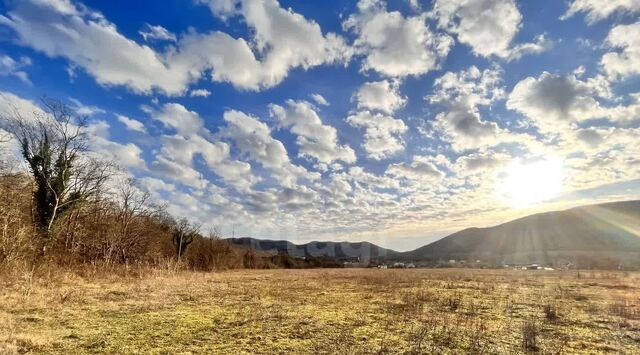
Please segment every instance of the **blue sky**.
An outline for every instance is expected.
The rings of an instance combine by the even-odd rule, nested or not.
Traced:
[[[640,133],[640,3],[619,0],[527,1],[500,0],[296,1],[256,0],[118,1],[24,0],[0,2],[0,111],[16,107],[33,112],[43,95],[63,100],[90,119],[94,153],[117,162],[158,200],[167,201],[170,212],[237,235],[296,240],[368,240],[401,250],[416,247],[463,227],[497,223],[532,212],[601,201],[637,198],[640,193],[640,150],[635,143]]]

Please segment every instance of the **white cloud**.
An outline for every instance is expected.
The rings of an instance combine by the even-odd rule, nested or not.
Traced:
[[[93,145],[98,148],[103,156],[111,157],[116,163],[124,167],[146,170],[146,163],[142,157],[142,149],[133,143],[126,143],[122,144],[107,140],[99,139],[93,140]]]
[[[608,17],[616,12],[621,13],[633,13],[640,12],[640,0],[609,0],[605,1],[599,0],[573,0],[564,15],[559,18],[563,20],[567,19],[581,12],[586,14],[585,18],[588,23],[592,24]]]
[[[299,148],[298,156],[306,156],[315,158],[321,163],[330,164],[338,160],[348,163],[354,163],[356,160],[356,153],[348,146],[339,144],[337,132],[335,128],[324,124],[316,112],[311,104],[305,101],[299,101],[287,100],[287,108],[277,105],[270,105],[271,115],[277,118],[280,126],[289,128],[293,134],[297,135],[296,142]]]
[[[291,132],[297,135],[296,143],[299,147],[299,156],[305,156],[312,157],[323,163],[329,164],[334,162],[340,160],[346,163],[354,163],[356,160],[355,152],[348,146],[339,144],[337,135],[337,131],[333,126],[324,125],[311,104],[305,101],[298,101],[288,100],[286,108],[278,105],[270,104],[270,109],[271,115],[277,119],[280,126],[290,128]]]
[[[514,0],[436,0],[433,11],[433,15],[437,19],[439,27],[447,30],[456,35],[459,41],[470,46],[476,55],[488,57],[493,55],[511,60],[516,59],[527,53],[538,53],[548,48],[548,43],[544,40],[544,36],[538,36],[536,43],[521,44],[511,49],[509,48],[513,39],[521,27],[522,16],[519,11]]]
[[[329,105],[329,102],[321,95],[317,93],[315,93],[311,95],[311,97],[318,105],[327,106]]]
[[[0,55],[0,76],[14,76],[26,83],[31,84],[28,75],[23,69],[31,65],[31,60],[27,57],[22,57],[16,60],[11,57],[7,55]]]
[[[528,77],[517,83],[510,95],[506,104],[507,108],[521,112],[528,117],[544,132],[552,132],[560,130],[575,121],[599,117],[603,112],[595,97],[608,95],[609,90],[606,82],[597,79],[584,81],[578,79],[573,75],[559,75],[543,72],[539,78]]]
[[[511,156],[503,153],[498,153],[491,151],[483,151],[479,152],[475,152],[467,155],[460,156],[456,161],[456,170],[463,176],[474,173],[479,173],[485,175],[491,175],[491,172],[501,167],[511,159]]]
[[[498,138],[502,131],[496,123],[491,121],[483,120],[480,116],[479,112],[475,109],[459,103],[455,103],[448,106],[447,111],[437,114],[434,127],[445,135],[445,137],[451,144],[454,150],[459,151],[500,144],[502,140]]]
[[[128,117],[123,115],[116,115],[116,116],[119,122],[120,122],[125,126],[127,130],[141,132],[141,133],[145,133],[147,132],[145,127],[143,123],[137,120]]]
[[[214,139],[214,135],[204,127],[204,122],[197,112],[192,111],[177,103],[166,103],[159,109],[148,109],[147,113],[154,119],[175,130],[176,134],[172,135],[165,135],[161,137],[162,146],[160,151],[152,165],[152,169],[172,179],[197,188],[202,188],[208,184],[201,174],[193,166],[194,159],[198,156],[203,159],[210,171],[221,177],[224,181],[239,190],[245,190],[260,180],[251,173],[251,165],[245,162],[230,159],[230,148],[228,144]]]
[[[618,25],[612,28],[607,37],[606,42],[617,51],[604,54],[600,63],[606,73],[613,79],[624,78],[633,75],[640,74],[640,22],[628,25]]]
[[[407,101],[406,97],[401,96],[399,88],[400,83],[396,81],[382,80],[383,81],[369,82],[365,83],[360,87],[355,95],[355,98],[359,109],[379,110],[385,113],[390,114],[405,105]]]
[[[391,164],[387,167],[385,174],[401,178],[405,178],[411,180],[440,179],[445,177],[445,173],[435,165],[432,158],[423,156],[414,156],[412,162],[407,162]]]
[[[102,85],[126,85],[136,92],[149,93],[154,87],[170,94],[178,94],[184,91],[185,85],[193,79],[187,70],[173,70],[164,62],[163,58],[147,46],[140,45],[120,34],[115,25],[98,13],[62,0],[55,1],[22,1],[14,3],[14,7],[9,11],[7,16],[0,16],[0,24],[12,28],[16,33],[20,44],[31,47],[51,57],[65,57],[76,65],[83,68]]]
[[[71,103],[71,107],[78,115],[85,116],[93,116],[99,114],[104,114],[106,111],[100,107],[88,105],[83,104],[82,102],[74,98],[68,98]]]
[[[205,98],[211,95],[211,93],[209,90],[205,89],[192,89],[194,90],[190,90],[189,95],[191,97],[203,97]]]
[[[447,72],[433,82],[434,90],[432,95],[426,97],[427,100],[436,103],[442,103],[450,101],[458,101],[468,106],[473,107],[480,105],[488,105],[500,99],[504,98],[505,94],[502,84],[502,71],[498,66],[490,69],[479,70],[476,66],[470,66],[468,69],[457,72]]]
[[[364,128],[365,130],[363,146],[370,158],[377,160],[382,160],[404,150],[405,144],[402,135],[407,131],[407,127],[402,120],[398,119],[379,113],[373,113],[369,111],[362,111],[351,115],[346,119],[347,123],[354,127]]]
[[[144,177],[137,180],[145,190],[152,192],[164,191],[171,192],[176,190],[176,186],[173,184],[167,183],[163,180],[152,177]]]
[[[133,143],[120,143],[110,140],[110,125],[105,121],[104,120],[92,121],[87,127],[87,131],[90,135],[91,153],[98,155],[98,158],[106,158],[125,168],[133,168],[142,170],[146,170],[146,163],[142,157],[142,149]]]
[[[501,77],[501,72],[500,68],[487,69],[480,71],[476,66],[472,66],[467,69],[456,73],[448,72],[434,81],[434,90],[433,94],[424,98],[432,103],[444,106],[444,110],[437,114],[432,127],[442,133],[455,151],[460,151],[496,145],[508,141],[519,141],[515,137],[511,137],[506,131],[502,129],[494,122],[483,119],[480,114],[479,106],[489,106],[499,100],[503,99],[505,95]]]
[[[240,190],[245,190],[260,180],[251,173],[251,167],[248,163],[230,159],[229,155],[230,149],[227,143],[219,141],[211,141],[199,135],[194,135],[187,137],[179,135],[161,136],[162,146],[161,151],[152,165],[152,169],[172,179],[197,188],[202,188],[208,185],[208,181],[203,176],[193,165],[195,157],[202,157],[209,170],[221,177],[227,183]]]
[[[542,34],[535,37],[535,42],[517,44],[513,48],[509,50],[508,54],[505,59],[509,61],[517,60],[526,55],[537,54],[541,53],[549,49],[553,46],[553,42],[547,38],[545,34]]]
[[[201,133],[204,126],[204,122],[196,112],[192,111],[177,103],[166,103],[159,109],[152,109],[148,113],[153,119],[163,123],[165,127],[173,128],[180,135],[187,137]]]
[[[27,119],[33,116],[43,117],[47,115],[39,106],[32,101],[24,99],[12,93],[0,91],[0,115],[7,117],[12,117],[16,114],[19,114],[23,116]]]
[[[229,82],[237,88],[255,90],[275,86],[285,78],[291,68],[300,67],[306,69],[327,63],[342,63],[348,60],[351,52],[341,37],[331,33],[323,35],[319,25],[294,12],[281,8],[276,0],[256,1],[243,1],[237,14],[242,15],[245,23],[250,27],[253,37],[250,41],[254,47],[242,38],[235,39],[223,32],[213,32],[206,34],[190,32],[183,36],[174,47],[170,45],[163,54],[125,37],[102,14],[64,0],[38,1],[17,1],[6,16],[0,16],[0,24],[11,28],[17,35],[18,43],[31,47],[51,57],[64,57],[74,65],[82,68],[104,86],[123,85],[138,93],[149,94],[156,90],[168,95],[181,95],[185,93],[189,85],[200,79],[205,71],[212,70],[211,77],[214,81]]]
[[[154,41],[152,40],[161,41],[169,41],[176,42],[177,39],[175,35],[167,30],[167,29],[159,25],[151,25],[147,23],[144,30],[138,31],[145,41]]]
[[[363,54],[365,58],[362,67],[364,71],[373,70],[390,77],[401,77],[409,75],[419,75],[438,68],[441,62],[448,53],[453,40],[448,36],[432,32],[427,25],[425,15],[410,17],[405,17],[398,11],[387,12],[384,2],[376,0],[361,0],[358,4],[359,12],[350,16],[343,24],[344,29],[352,31],[358,36],[354,44],[359,54]]]
[[[206,38],[195,41],[195,45],[204,45],[208,52],[212,51],[220,56],[209,59],[213,67],[213,78],[217,81],[229,81],[236,87],[255,90],[276,85],[286,77],[290,68],[300,67],[306,69],[328,63],[345,63],[350,59],[351,53],[343,38],[333,33],[323,34],[319,25],[290,10],[282,8],[276,0],[268,0],[208,1],[204,0],[200,3],[208,3],[214,15],[225,19],[240,15],[254,34],[252,41],[262,60],[257,60],[250,47],[244,40],[239,40],[233,45],[222,39],[211,42]],[[221,50],[220,45],[227,50]]]
[[[271,131],[268,126],[256,118],[235,110],[231,110],[224,113],[224,119],[228,125],[222,129],[220,133],[223,137],[231,139],[239,149],[241,153],[250,159],[258,162],[266,169],[272,172],[273,176],[280,185],[287,187],[294,187],[299,178],[314,179],[319,178],[318,174],[314,174],[309,172],[303,167],[295,165],[290,161],[288,154],[283,143],[271,137]]]
[[[152,171],[163,176],[171,179],[184,185],[199,189],[205,189],[208,185],[208,181],[204,179],[203,174],[192,167],[188,165],[183,165],[171,160],[165,156],[159,155],[153,162],[150,167]]]

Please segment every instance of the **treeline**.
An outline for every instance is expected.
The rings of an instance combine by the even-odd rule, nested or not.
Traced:
[[[235,247],[220,238],[220,234],[215,228],[204,234],[200,226],[185,219],[176,219],[167,212],[166,206],[151,200],[150,194],[125,175],[111,162],[100,159],[91,152],[86,118],[77,116],[73,110],[58,101],[44,99],[42,112],[35,112],[27,117],[17,110],[1,115],[1,127],[6,133],[0,140],[17,143],[24,164],[11,164],[7,158],[0,161],[0,265],[10,265],[16,262],[38,263],[44,261],[66,264],[141,264],[164,267],[168,266],[204,270],[217,270],[237,268],[300,267],[322,266],[321,262],[314,265],[308,261],[293,260],[287,257],[261,255],[251,250]]]

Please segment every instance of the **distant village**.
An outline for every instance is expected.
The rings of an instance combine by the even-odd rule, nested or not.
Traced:
[[[423,262],[419,263],[409,262],[400,262],[396,261],[392,262],[365,262],[360,260],[360,258],[356,258],[353,260],[343,261],[343,267],[348,268],[365,267],[383,269],[403,269],[426,268],[492,268],[490,269],[500,268],[518,270],[530,270],[553,271],[557,268],[537,263],[523,264],[505,264],[501,266],[486,263],[479,259],[474,262],[469,262],[465,260],[459,260],[453,259],[442,261],[435,263],[427,263]],[[571,269],[571,265],[569,262],[567,265],[559,269]]]

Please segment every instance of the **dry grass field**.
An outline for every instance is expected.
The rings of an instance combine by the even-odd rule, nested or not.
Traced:
[[[315,354],[446,353],[508,354],[530,352],[549,354],[594,353],[640,354],[640,273],[582,271],[578,272],[448,269],[385,270],[369,269],[315,269],[311,270],[251,270],[209,273],[154,271],[106,274],[72,273],[33,276],[26,272],[20,279],[0,278],[0,353],[150,353],[163,354],[218,353],[311,353]]]

